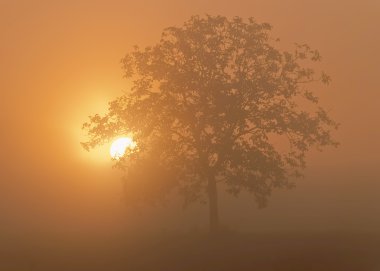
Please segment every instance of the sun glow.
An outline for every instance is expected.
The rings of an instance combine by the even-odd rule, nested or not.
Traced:
[[[124,156],[126,151],[128,148],[131,149],[135,148],[136,144],[131,137],[122,137],[113,141],[110,148],[110,154],[113,159],[119,159]]]

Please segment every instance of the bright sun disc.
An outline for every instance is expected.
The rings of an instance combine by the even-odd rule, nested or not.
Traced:
[[[113,159],[120,159],[125,153],[127,148],[129,148],[133,149],[135,146],[135,144],[131,137],[123,137],[115,140],[111,145],[110,150],[110,154]]]

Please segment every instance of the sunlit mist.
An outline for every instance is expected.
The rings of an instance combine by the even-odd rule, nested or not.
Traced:
[[[113,159],[119,159],[124,156],[127,149],[128,148],[133,149],[136,145],[136,144],[131,137],[122,137],[113,141],[110,148],[110,154]]]
[[[0,0],[0,271],[248,271],[380,271],[380,34],[380,0],[345,1],[265,0],[162,1],[98,0],[55,1],[47,0]]]

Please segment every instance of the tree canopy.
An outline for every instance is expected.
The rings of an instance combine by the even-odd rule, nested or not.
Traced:
[[[252,17],[247,20],[237,17],[231,19],[221,16],[194,16],[180,27],[166,28],[157,44],[144,48],[136,47],[121,60],[125,76],[132,81],[132,88],[123,95],[109,103],[109,110],[104,116],[94,115],[84,125],[89,140],[82,144],[87,150],[103,143],[118,135],[132,133],[138,147],[116,162],[118,167],[126,169],[127,176],[138,178],[139,193],[135,193],[135,199],[152,201],[175,188],[183,194],[187,203],[197,200],[208,200],[211,205],[216,204],[216,183],[222,182],[227,191],[236,195],[243,190],[251,192],[260,206],[264,206],[273,188],[290,188],[305,166],[305,155],[310,148],[337,145],[330,133],[338,126],[319,105],[318,96],[314,93],[323,84],[328,84],[330,79],[326,74],[314,72],[312,63],[322,60],[319,52],[306,45],[296,44],[293,51],[282,51],[276,47],[277,41],[270,36],[271,26],[266,23],[257,23]],[[149,179],[141,177],[147,169],[151,169]],[[318,86],[314,82],[323,83]]]

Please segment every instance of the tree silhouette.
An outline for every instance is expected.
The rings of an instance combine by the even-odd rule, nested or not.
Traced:
[[[319,75],[306,64],[321,60],[319,53],[308,46],[296,44],[293,52],[282,51],[275,48],[276,41],[269,36],[271,25],[256,23],[252,17],[247,22],[238,16],[231,19],[220,16],[194,16],[181,27],[171,27],[164,30],[161,39],[156,45],[142,49],[137,47],[122,59],[125,76],[132,81],[132,89],[110,103],[108,113],[104,116],[94,115],[84,126],[89,138],[83,145],[87,150],[118,135],[132,133],[138,147],[116,162],[119,168],[126,169],[126,180],[137,179],[128,182],[127,193],[136,200],[153,201],[175,188],[183,195],[186,203],[198,200],[209,202],[210,231],[215,232],[218,228],[217,183],[223,183],[227,191],[236,195],[242,190],[250,191],[260,206],[264,206],[273,188],[292,188],[294,178],[300,176],[300,172],[305,166],[305,154],[312,146],[319,147],[338,144],[331,138],[331,131],[338,126],[318,104],[318,99],[311,90],[316,88],[312,82],[329,83],[329,77],[323,73]]]

